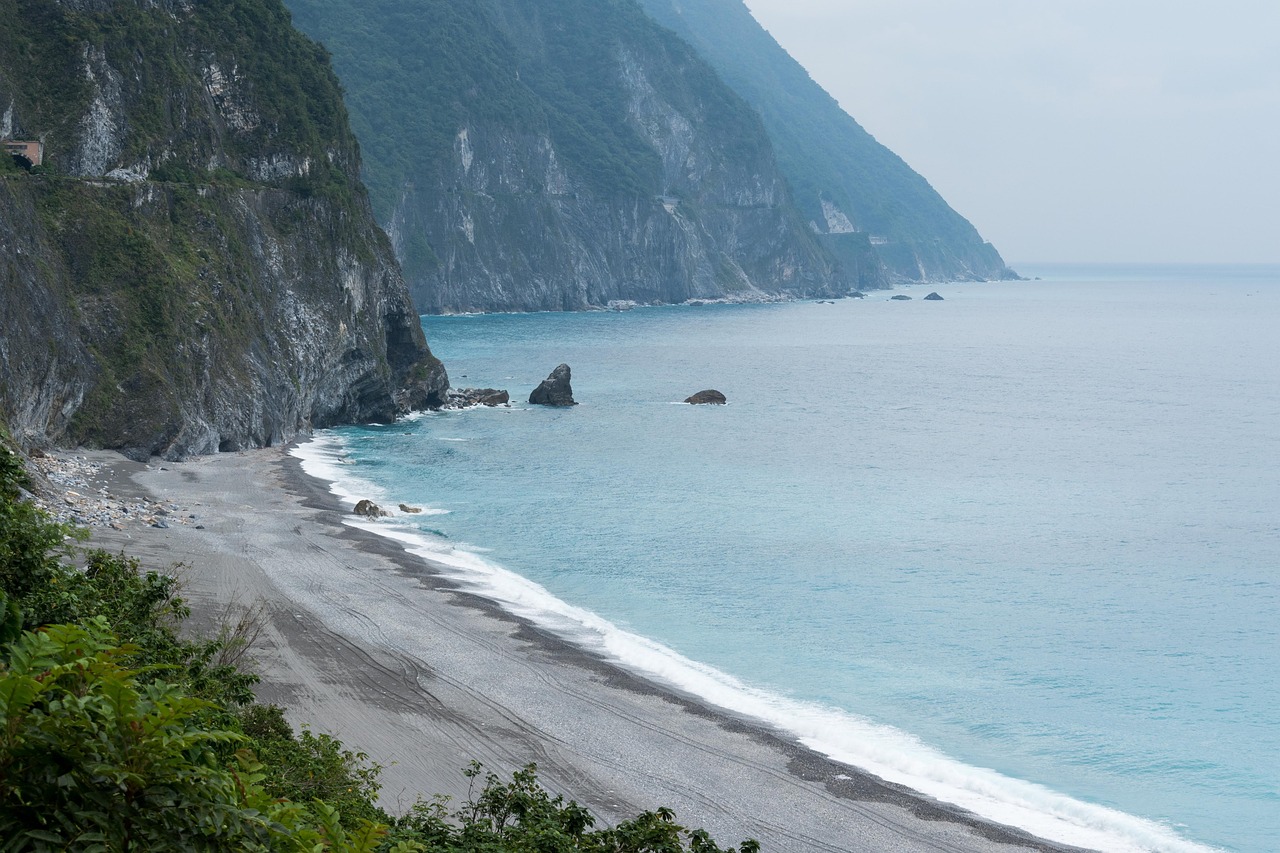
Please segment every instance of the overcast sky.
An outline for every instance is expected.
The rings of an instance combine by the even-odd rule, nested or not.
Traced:
[[[1275,0],[1164,0],[745,0],[759,21],[871,133],[906,160],[1011,261],[1280,262],[1280,3]]]

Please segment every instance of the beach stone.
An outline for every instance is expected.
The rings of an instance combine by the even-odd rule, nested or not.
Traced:
[[[700,391],[684,400],[685,403],[697,405],[706,404],[722,405],[727,403],[726,397],[719,391],[712,389]]]
[[[419,507],[413,507],[403,503],[399,504],[399,509],[403,512],[412,514],[421,513],[422,509]]]
[[[358,515],[371,518],[376,518],[388,515],[389,514],[372,501],[367,499],[362,499],[355,505],[354,512]]]
[[[529,398],[529,403],[538,405],[553,406],[572,406],[577,404],[572,395],[571,382],[571,370],[569,365],[562,363],[554,369],[550,375],[532,392]]]
[[[930,301],[943,301],[944,298],[936,292],[932,292],[925,296],[923,300]]]
[[[906,295],[902,294],[898,294],[891,297],[892,300],[903,301],[910,301],[913,297]]]

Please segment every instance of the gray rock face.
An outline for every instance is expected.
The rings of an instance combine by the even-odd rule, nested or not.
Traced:
[[[891,297],[892,300],[901,301],[908,301],[913,300],[911,296],[903,294],[898,294]]]
[[[721,392],[711,389],[707,389],[699,392],[685,399],[683,402],[696,405],[703,404],[717,404],[722,405],[728,402],[726,398]]]
[[[555,406],[572,406],[577,404],[573,398],[570,381],[571,377],[571,371],[568,364],[560,364],[552,372],[531,394],[529,398],[529,403],[538,405]]]
[[[943,297],[936,292],[932,292],[925,296],[923,300],[930,301],[943,301]]]
[[[119,3],[80,3],[56,33],[21,21],[43,56],[82,70],[86,83],[78,94],[53,103],[31,101],[20,83],[31,72],[16,57],[0,54],[0,104],[13,134],[45,140],[45,165],[57,179],[22,173],[0,179],[0,415],[24,446],[77,443],[120,450],[135,459],[179,457],[284,443],[315,428],[341,423],[393,420],[400,412],[442,405],[449,378],[431,354],[389,243],[373,220],[365,192],[356,180],[359,157],[328,67],[304,59],[314,51],[279,18],[248,34],[201,18],[218,12],[206,4],[121,0],[141,11],[116,18]],[[274,77],[254,78],[253,38],[301,59],[290,70],[317,99],[330,92],[334,101],[316,113],[294,111],[288,100],[270,97]],[[163,41],[166,48],[140,56],[128,45]],[[294,164],[270,176],[254,163]],[[93,16],[113,15],[108,27]]]

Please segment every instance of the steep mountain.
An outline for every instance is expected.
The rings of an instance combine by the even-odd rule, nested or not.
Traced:
[[[686,39],[761,116],[802,213],[822,235],[824,245],[839,258],[862,257],[868,243],[893,276],[909,280],[992,279],[1016,277],[991,244],[984,242],[970,223],[949,207],[927,181],[865,131],[756,21],[742,0],[638,0],[654,19]]]
[[[448,380],[426,343],[390,246],[375,222],[359,176],[359,155],[325,51],[291,28],[288,12],[275,0],[0,0],[0,137],[43,141],[43,164],[0,159],[0,418],[23,443],[78,442],[171,458],[285,441],[313,426],[393,418],[399,412],[440,403]]]
[[[422,311],[571,310],[622,300],[662,303],[718,297],[757,298],[765,294],[832,295],[884,282],[879,264],[857,258],[838,266],[794,207],[760,119],[683,41],[655,23],[631,0],[288,0],[298,26],[331,49],[363,151],[376,212],[391,236],[418,306]]]

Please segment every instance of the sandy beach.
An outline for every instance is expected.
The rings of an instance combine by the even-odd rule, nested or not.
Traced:
[[[465,799],[468,781],[460,771],[474,758],[499,775],[534,761],[545,786],[587,805],[602,823],[612,823],[646,809],[669,805],[685,826],[706,828],[722,845],[753,837],[774,851],[1058,851],[1067,849],[982,820],[833,762],[765,729],[656,688],[535,629],[443,581],[426,560],[407,554],[395,543],[343,524],[344,508],[281,449],[269,449],[144,466],[109,453],[84,453],[85,482],[76,493],[163,512],[97,521],[91,543],[139,557],[148,568],[178,567],[195,614],[192,625],[208,628],[238,608],[262,607],[266,623],[255,649],[261,700],[285,705],[294,724],[329,733],[382,766],[383,802],[392,812],[439,793]]]

